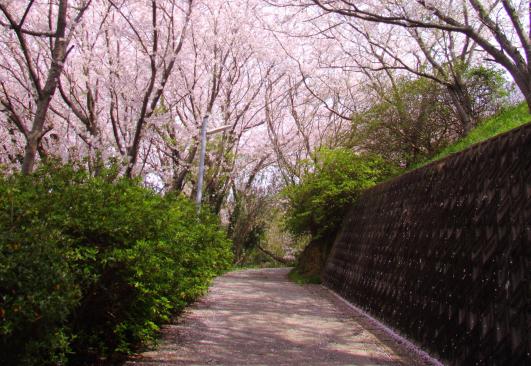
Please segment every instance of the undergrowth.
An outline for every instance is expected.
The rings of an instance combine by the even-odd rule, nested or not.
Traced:
[[[288,273],[288,278],[293,282],[300,285],[309,284],[321,284],[322,282],[320,276],[316,275],[309,275],[311,276],[301,274],[297,269],[298,268],[294,268]]]
[[[3,365],[82,365],[118,362],[141,345],[154,344],[160,325],[168,321],[170,317],[205,292],[211,279],[232,266],[231,246],[216,217],[204,209],[200,217],[196,217],[194,204],[184,197],[170,194],[163,196],[141,186],[138,181],[120,177],[110,168],[94,178],[84,170],[66,166],[51,165],[42,167],[32,175],[0,176],[0,353]]]
[[[489,118],[482,122],[465,137],[450,145],[440,151],[433,157],[417,164],[412,169],[418,168],[434,161],[438,160],[455,153],[462,151],[475,144],[481,142],[510,130],[531,122],[531,115],[529,114],[526,102],[514,106],[505,108],[497,114]]]

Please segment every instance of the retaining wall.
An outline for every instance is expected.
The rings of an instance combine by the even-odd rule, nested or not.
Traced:
[[[531,228],[531,126],[528,124],[442,160],[379,185],[366,192],[352,208],[344,221],[324,270],[323,279],[325,284],[350,301],[396,329],[445,362],[454,365],[531,365],[530,312]]]

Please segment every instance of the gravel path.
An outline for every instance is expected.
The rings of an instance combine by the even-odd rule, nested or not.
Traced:
[[[263,269],[232,272],[216,279],[208,294],[188,310],[175,324],[163,328],[163,339],[157,351],[146,352],[131,359],[126,365],[306,365],[428,365],[429,361],[414,354],[364,316],[347,305],[326,289],[318,285],[301,286],[290,282],[287,278],[288,269]]]

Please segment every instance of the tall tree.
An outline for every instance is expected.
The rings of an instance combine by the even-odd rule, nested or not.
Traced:
[[[111,4],[122,19],[124,27],[128,28],[132,35],[130,42],[134,43],[134,51],[120,49],[119,39],[115,38],[110,41],[115,52],[113,56],[115,60],[132,55],[140,64],[145,61],[149,65],[146,70],[142,67],[135,70],[138,74],[134,77],[141,96],[138,106],[133,106],[134,114],[130,116],[133,123],[133,129],[131,138],[126,149],[127,162],[126,175],[132,176],[139,156],[143,134],[148,121],[153,115],[174,70],[175,64],[184,44],[192,13],[192,0],[187,0],[184,9],[179,5],[177,0],[168,1],[152,0],[149,5],[123,1],[112,0]],[[114,116],[119,112],[117,103],[113,103],[110,113]],[[120,64],[129,69],[131,60],[122,60]],[[179,23],[178,18],[178,12],[184,13],[184,20]],[[110,92],[116,96],[120,95],[115,89]],[[150,22],[146,24],[145,20],[148,13]],[[123,79],[124,75],[117,75],[117,79]],[[118,121],[115,117],[114,122]],[[117,135],[117,144],[119,139]]]
[[[531,40],[530,17],[531,5],[529,1],[492,0],[430,1],[421,0],[409,1],[404,0],[396,1],[385,0],[354,2],[347,0],[303,0],[303,4],[316,6],[326,13],[348,18],[352,17],[366,21],[393,25],[407,28],[426,29],[438,29],[450,32],[458,32],[467,36],[492,57],[492,60],[504,67],[511,76],[527,101],[528,107],[531,112]]]
[[[15,34],[21,54],[21,61],[31,81],[31,93],[35,103],[35,110],[32,114],[33,120],[31,127],[25,126],[8,98],[3,98],[1,104],[10,112],[10,117],[19,128],[26,138],[26,143],[24,157],[22,165],[22,173],[29,174],[33,169],[39,144],[45,132],[44,128],[50,105],[69,53],[69,47],[78,24],[91,3],[91,0],[78,1],[75,5],[69,5],[69,0],[60,0],[56,5],[50,1],[49,8],[49,29],[42,29],[34,28],[28,19],[35,20],[38,15],[34,9],[35,1],[31,0],[24,5],[0,3],[0,11],[4,18],[0,22],[0,26],[9,29]],[[46,38],[49,42],[48,50],[38,47],[34,47],[34,43],[28,38]],[[51,22],[55,17],[56,26],[52,26]]]

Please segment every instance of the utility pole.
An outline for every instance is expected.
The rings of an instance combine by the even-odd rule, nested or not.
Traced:
[[[200,159],[199,164],[198,183],[197,187],[196,198],[197,214],[200,213],[202,197],[203,184],[205,164],[206,144],[207,126],[209,115],[207,112],[203,119],[201,133],[201,140]]]
[[[196,206],[197,214],[199,215],[201,208],[202,194],[204,177],[205,165],[206,145],[207,135],[216,134],[214,133],[222,132],[232,127],[232,125],[225,125],[214,129],[210,131],[207,131],[207,127],[209,115],[207,112],[203,119],[201,131],[201,141],[200,158],[199,165],[198,180],[196,196]]]

